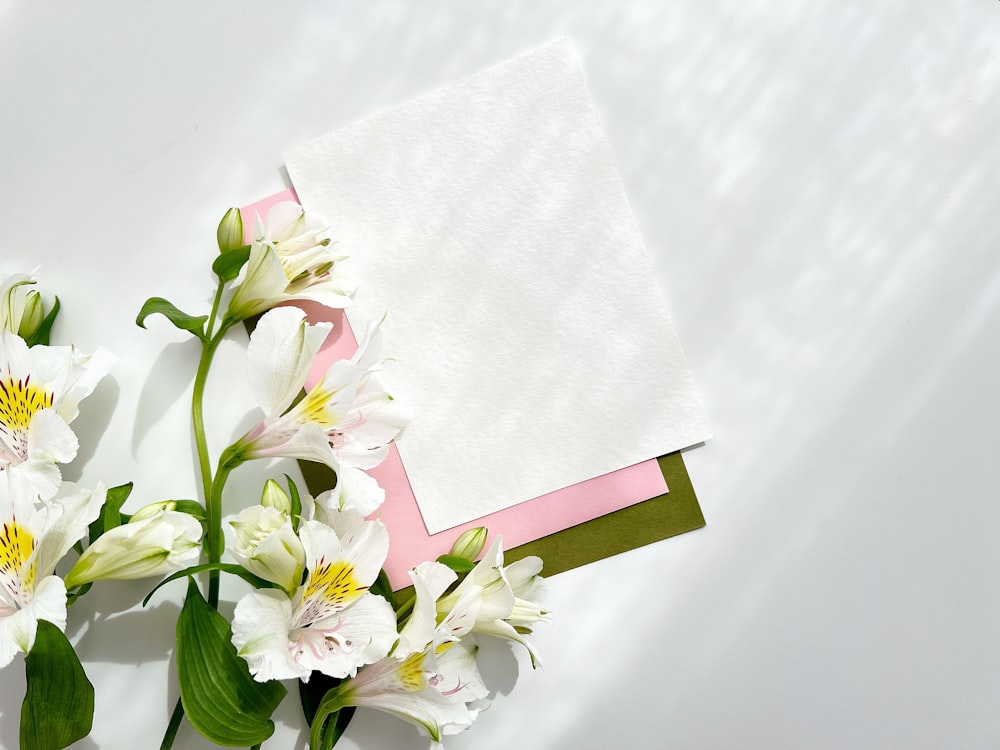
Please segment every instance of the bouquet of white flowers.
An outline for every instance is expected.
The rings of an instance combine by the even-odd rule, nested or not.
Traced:
[[[529,557],[505,566],[499,536],[486,548],[486,529],[463,532],[449,553],[412,569],[413,595],[398,603],[382,569],[391,542],[378,514],[386,493],[367,472],[381,462],[409,419],[403,407],[382,387],[377,374],[386,362],[380,351],[380,321],[366,329],[352,358],[334,362],[312,387],[303,389],[314,358],[330,330],[330,323],[310,324],[294,300],[311,300],[337,309],[349,305],[355,290],[323,224],[290,201],[273,206],[245,243],[242,212],[232,208],[217,227],[218,253],[211,267],[218,281],[210,313],[191,316],[162,297],[148,299],[136,319],[140,327],[155,313],[201,341],[201,355],[194,383],[191,416],[202,495],[201,500],[165,500],[123,513],[132,485],[84,489],[62,480],[59,465],[74,460],[79,442],[70,425],[81,403],[116,361],[102,348],[90,355],[49,343],[59,299],[47,309],[30,275],[10,275],[0,287],[0,433],[0,667],[23,651],[28,684],[21,715],[21,748],[61,749],[90,733],[95,692],[64,633],[68,607],[97,581],[166,576],[149,595],[165,583],[186,577],[188,591],[178,620],[176,653],[180,698],[160,745],[168,749],[184,716],[204,736],[220,745],[257,747],[273,733],[272,714],[288,690],[283,681],[296,680],[313,750],[333,747],[357,706],[378,708],[421,726],[433,741],[470,726],[489,694],[476,666],[476,635],[498,636],[525,646],[535,666],[539,655],[525,637],[546,614],[541,605],[541,560]],[[212,460],[207,445],[204,393],[217,347],[234,325],[254,325],[246,353],[250,389],[262,413],[259,422]],[[265,481],[259,503],[236,512],[227,561],[222,517],[227,479],[245,462],[274,457],[320,463],[334,470],[336,482],[314,496],[290,479]],[[221,574],[240,576],[254,588],[237,602],[231,624],[219,611]],[[61,578],[56,567],[72,551],[76,558]]]

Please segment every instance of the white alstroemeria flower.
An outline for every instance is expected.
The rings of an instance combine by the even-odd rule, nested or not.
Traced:
[[[291,597],[300,585],[305,564],[305,551],[292,526],[291,518],[284,512],[274,507],[258,505],[242,510],[231,524],[234,531],[235,545],[230,548],[231,553],[242,566],[259,577],[280,585]]]
[[[146,514],[141,508],[128,523],[111,529],[100,536],[84,552],[64,579],[69,588],[100,580],[131,580],[162,575],[179,570],[194,562],[199,555],[202,530],[201,523],[189,514],[170,509],[169,505],[155,504],[159,507]]]
[[[41,295],[35,290],[30,288],[36,281],[28,274],[13,274],[0,281],[0,327],[26,339],[30,338],[38,329],[44,317]]]
[[[454,571],[437,562],[425,562],[410,571],[416,597],[413,609],[390,656],[359,671],[358,675],[340,686],[335,697],[340,706],[365,706],[391,713],[424,729],[435,743],[440,742],[443,735],[455,733],[469,727],[479,712],[468,704],[486,697],[488,692],[479,674],[475,659],[476,649],[474,644],[460,641],[445,628],[438,626],[435,602],[457,577]]]
[[[290,457],[325,463],[336,471],[344,484],[361,488],[367,497],[381,497],[361,475],[349,476],[352,469],[368,469],[377,466],[387,455],[390,443],[397,437],[407,420],[401,409],[381,387],[372,374],[381,364],[378,352],[379,338],[377,326],[369,330],[352,359],[336,361],[302,400],[293,405],[305,382],[309,367],[328,327],[307,325],[304,313],[296,307],[273,309],[262,317],[250,340],[247,353],[251,391],[264,413],[264,419],[232,447],[241,458]]]
[[[307,578],[291,599],[277,590],[261,590],[249,593],[238,602],[232,624],[232,642],[257,681],[294,678],[307,679],[314,669],[337,679],[354,675],[359,667],[377,661],[386,655],[397,638],[395,612],[385,599],[367,592],[377,577],[388,551],[388,534],[382,522],[365,520],[355,514],[342,514],[340,529],[336,530],[316,521],[306,521],[301,524],[299,534],[306,554]]]
[[[300,299],[314,300],[334,309],[348,307],[355,290],[354,284],[337,267],[344,258],[333,253],[326,225],[305,213],[299,204],[290,201],[277,204],[268,211],[266,223],[257,216],[254,239],[243,275],[229,304],[227,315],[231,320],[241,320],[269,309],[284,301]]]
[[[395,656],[411,654],[423,650],[429,645],[437,645],[443,641],[456,639],[447,629],[438,627],[436,602],[447,589],[457,578],[457,574],[445,565],[432,561],[425,561],[409,572],[414,588],[415,599],[413,609],[400,632],[399,642],[394,650]]]
[[[528,557],[505,568],[503,564],[502,541],[498,536],[487,553],[454,591],[437,601],[437,613],[441,621],[439,626],[451,633],[453,637],[461,637],[469,632],[495,636],[518,642],[528,650],[534,667],[540,666],[540,660],[537,650],[525,637],[524,631],[530,632],[530,628],[547,614],[537,603],[526,598],[542,592],[542,584],[538,573],[541,569],[541,560],[536,557]]]
[[[54,497],[36,506],[33,494],[25,492],[6,477],[0,475],[0,520],[2,527],[0,534],[0,667],[7,666],[18,650],[28,654],[34,643],[39,619],[47,620],[63,630],[66,624],[66,588],[62,579],[54,574],[56,565],[75,543],[86,534],[89,524],[97,518],[105,498],[105,488],[99,485],[94,491],[79,488],[68,482],[62,484]]]
[[[76,455],[79,443],[68,425],[77,416],[79,402],[93,391],[99,381],[108,373],[116,357],[102,347],[90,356],[82,355],[73,347],[39,346],[29,348],[23,339],[3,329],[0,333],[0,471],[8,472],[10,480],[33,487],[42,499],[52,497],[62,479],[56,464],[71,461]]]
[[[469,706],[470,702],[486,697],[488,692],[476,667],[476,645],[465,642],[448,641],[401,658],[393,656],[364,668],[353,678],[343,683],[336,694],[340,706],[368,707],[393,714],[424,729],[435,743],[440,743],[443,735],[455,734],[469,727],[478,715],[478,710]]]

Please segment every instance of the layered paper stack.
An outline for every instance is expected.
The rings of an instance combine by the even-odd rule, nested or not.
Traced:
[[[542,553],[549,574],[704,524],[678,451],[709,438],[710,427],[668,315],[571,44],[561,40],[294,149],[284,156],[295,191],[305,208],[326,218],[361,291],[346,316],[356,331],[384,316],[385,351],[396,361],[381,376],[391,392],[414,411],[414,419],[389,461],[373,473],[388,492],[383,514],[394,542],[387,571],[395,587],[408,585],[407,568],[447,551],[462,528],[483,524],[504,537],[509,559],[528,553]],[[338,325],[325,357],[349,356],[354,342],[349,332]],[[312,308],[311,318],[337,319],[340,314]]]

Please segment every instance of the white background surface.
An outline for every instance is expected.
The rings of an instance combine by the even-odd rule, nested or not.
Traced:
[[[995,747],[1000,741],[1000,574],[997,440],[1000,306],[998,132],[1000,121],[1000,5],[994,2],[831,2],[497,3],[260,4],[175,2],[155,10],[132,3],[22,3],[0,0],[0,221],[4,272],[44,264],[38,275],[66,304],[58,334],[88,349],[107,344],[123,356],[113,379],[86,403],[77,426],[90,440],[70,474],[85,482],[137,480],[151,498],[194,493],[184,423],[195,350],[159,323],[142,333],[131,321],[143,298],[160,293],[192,311],[206,306],[210,281],[194,260],[213,253],[213,228],[224,210],[282,188],[281,151],[565,33],[575,41],[637,219],[718,436],[686,457],[709,527],[557,577],[550,583],[555,622],[536,634],[547,668],[533,674],[521,660],[519,685],[450,748],[773,748]],[[98,687],[97,730],[80,748],[155,747],[177,688],[166,672],[175,608],[165,596],[156,612],[110,613],[141,598],[145,584],[105,584],[72,609],[70,630]],[[424,748],[410,727],[372,713],[355,720],[343,748]],[[14,747],[23,680],[20,660],[5,671],[0,686],[0,747]],[[303,747],[292,728],[296,706],[288,701],[279,735],[264,747]],[[514,666],[501,650],[490,659],[493,681],[508,693]],[[213,391],[238,416],[246,412],[227,381]],[[234,343],[222,356],[239,376],[240,347]],[[187,730],[176,747],[205,747]]]

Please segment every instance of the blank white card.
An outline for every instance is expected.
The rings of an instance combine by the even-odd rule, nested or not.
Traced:
[[[304,207],[325,217],[361,290],[347,314],[356,332],[385,315],[385,353],[394,359],[381,376],[391,392],[411,408],[415,418],[397,445],[429,532],[433,533],[572,484],[701,442],[711,430],[659,291],[571,44],[558,41],[294,149],[284,156],[292,182]]]

